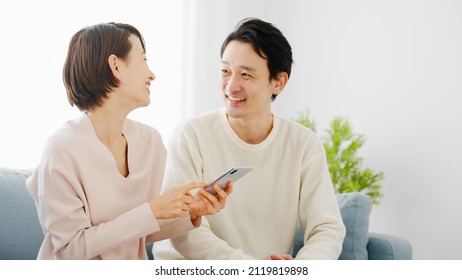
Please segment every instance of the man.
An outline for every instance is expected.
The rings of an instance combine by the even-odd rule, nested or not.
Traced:
[[[188,259],[290,259],[298,219],[304,234],[304,246],[297,255],[296,259],[337,259],[340,254],[345,231],[329,174],[324,149],[318,137],[310,130],[292,121],[273,115],[270,105],[283,90],[290,76],[292,60],[291,46],[281,32],[272,24],[256,19],[245,19],[225,40],[221,49],[222,66],[221,87],[225,108],[203,114],[180,125],[170,144],[164,186],[170,186],[192,181],[210,181],[234,165],[251,165],[254,169],[234,184],[233,196],[228,199],[225,209],[215,215],[203,219],[202,226],[183,235],[170,240],[173,247],[168,244],[157,245],[153,253],[157,259],[182,257]],[[182,256],[176,255],[173,246]]]

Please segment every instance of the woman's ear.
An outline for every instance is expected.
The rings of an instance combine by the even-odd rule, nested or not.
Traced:
[[[273,92],[274,95],[279,95],[277,94],[281,93],[288,81],[288,74],[285,72],[282,72],[278,73],[276,78],[272,80]]]
[[[120,74],[119,70],[118,65],[119,60],[116,55],[112,54],[111,54],[108,59],[108,64],[111,70],[113,75],[118,79],[120,79]]]

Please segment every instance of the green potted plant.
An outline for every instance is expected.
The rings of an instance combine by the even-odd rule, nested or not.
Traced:
[[[326,136],[321,136],[326,153],[330,173],[336,193],[359,192],[363,193],[371,197],[373,203],[378,204],[380,199],[383,195],[381,191],[381,186],[380,182],[384,177],[383,172],[376,172],[368,168],[363,168],[363,158],[358,155],[358,150],[365,144],[365,137],[353,131],[351,124],[347,118],[343,117],[335,117],[331,122]],[[296,121],[306,127],[316,132],[316,122],[310,118],[308,112],[306,111],[300,113]]]

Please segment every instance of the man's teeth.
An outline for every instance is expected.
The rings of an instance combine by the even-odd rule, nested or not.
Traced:
[[[243,98],[235,98],[228,96],[228,98],[232,101],[237,102],[244,101],[247,99]]]
[[[149,90],[150,88],[150,86],[149,85],[145,85],[145,88]]]

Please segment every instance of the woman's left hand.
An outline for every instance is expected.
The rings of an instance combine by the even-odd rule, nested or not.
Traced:
[[[197,217],[214,214],[218,212],[225,207],[227,197],[232,193],[233,185],[231,181],[229,181],[225,189],[221,189],[219,185],[214,185],[214,188],[217,193],[216,195],[211,194],[204,189],[200,189],[194,196],[194,203],[190,204],[189,212],[192,220],[196,219]]]

